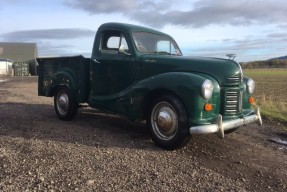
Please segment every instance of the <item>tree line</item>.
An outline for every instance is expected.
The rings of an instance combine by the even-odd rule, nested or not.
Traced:
[[[240,65],[241,65],[243,69],[247,69],[262,68],[287,68],[287,60],[268,60],[264,61],[256,61],[240,63]]]

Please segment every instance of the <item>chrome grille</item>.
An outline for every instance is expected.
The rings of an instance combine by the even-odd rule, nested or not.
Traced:
[[[226,84],[239,84],[241,80],[241,75],[240,74],[237,74],[229,76],[226,80]]]
[[[225,96],[225,114],[233,114],[237,113],[239,104],[239,98],[238,100],[239,96],[238,91],[234,90],[227,90]]]

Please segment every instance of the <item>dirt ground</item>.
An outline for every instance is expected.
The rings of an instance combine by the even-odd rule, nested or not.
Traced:
[[[287,132],[282,130],[283,125],[277,122],[268,122],[264,120],[264,125],[260,127],[253,125],[242,127],[236,132],[228,135],[222,140],[213,135],[194,136],[187,146],[182,149],[174,151],[165,151],[155,146],[151,140],[144,124],[131,122],[118,116],[105,114],[98,111],[87,108],[80,109],[78,115],[74,121],[66,122],[57,119],[54,111],[52,98],[37,97],[37,77],[14,77],[12,78],[0,78],[0,191],[287,191],[287,144]],[[278,143],[279,138],[284,142]]]

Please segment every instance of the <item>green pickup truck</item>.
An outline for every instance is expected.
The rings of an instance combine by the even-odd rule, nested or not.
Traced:
[[[134,25],[118,23],[106,23],[99,27],[95,39],[91,58],[86,58],[82,56],[47,58],[38,58],[39,68],[38,96],[54,97],[54,108],[59,119],[66,121],[74,118],[82,104],[103,111],[123,116],[133,121],[146,121],[147,126],[156,145],[165,149],[172,150],[184,146],[194,134],[203,134],[216,133],[221,139],[226,134],[234,131],[240,126],[255,122],[262,125],[259,108],[255,106],[253,95],[255,84],[252,79],[245,77],[239,64],[231,59],[225,59],[182,56],[181,51],[174,39],[168,35],[152,29]]]

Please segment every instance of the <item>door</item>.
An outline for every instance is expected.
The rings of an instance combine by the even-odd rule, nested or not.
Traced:
[[[91,96],[109,96],[113,95],[118,94],[128,88],[136,79],[138,72],[135,57],[130,54],[129,45],[124,35],[121,31],[113,30],[106,30],[101,32],[101,39],[99,44],[99,48],[96,59],[94,61],[91,65],[92,69],[92,73],[91,77],[92,79],[91,83],[92,85]],[[119,48],[122,44],[125,48],[124,54],[119,52]]]

